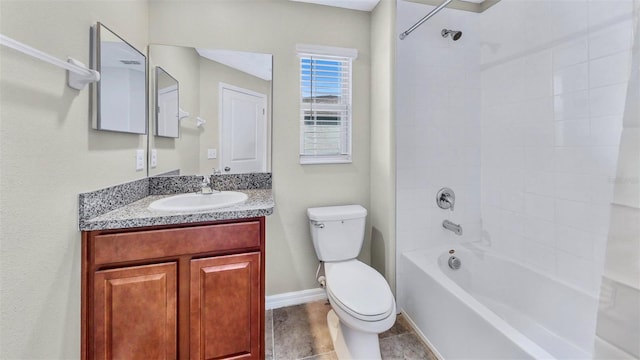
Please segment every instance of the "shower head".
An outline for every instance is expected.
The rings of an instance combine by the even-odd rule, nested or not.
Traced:
[[[441,35],[446,38],[447,37],[450,35],[451,35],[452,39],[455,41],[459,40],[462,36],[462,32],[460,31],[445,29],[444,28],[441,32]]]

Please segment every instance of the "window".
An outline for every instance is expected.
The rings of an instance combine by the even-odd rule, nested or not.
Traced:
[[[297,49],[300,63],[300,164],[351,163],[352,138],[352,70],[352,60],[357,57],[357,50],[351,49],[303,45],[298,45]]]

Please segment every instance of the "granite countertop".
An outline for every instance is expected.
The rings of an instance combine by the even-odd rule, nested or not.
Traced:
[[[195,223],[213,221],[261,217],[271,215],[275,204],[271,189],[272,179],[271,173],[249,173],[245,174],[167,176],[149,177],[97,190],[79,194],[79,219],[78,223],[80,231],[134,228],[154,226]],[[221,191],[239,191],[248,195],[248,199],[241,204],[211,210],[183,212],[170,212],[151,210],[147,208],[153,201],[175,195],[201,191],[203,180],[207,180],[213,189]]]
[[[248,198],[244,203],[217,209],[193,212],[172,212],[149,210],[148,207],[150,203],[156,200],[175,195],[176,194],[162,195],[150,195],[106,213],[80,222],[80,230],[84,231],[129,228],[176,224],[193,223],[222,220],[260,217],[272,214],[274,206],[274,201],[271,189],[247,189],[245,190],[234,190],[247,194]]]

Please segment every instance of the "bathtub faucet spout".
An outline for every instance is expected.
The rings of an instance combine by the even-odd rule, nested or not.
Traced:
[[[453,232],[457,235],[461,236],[463,232],[461,225],[457,224],[454,223],[448,220],[444,220],[442,224],[442,225],[444,228]]]

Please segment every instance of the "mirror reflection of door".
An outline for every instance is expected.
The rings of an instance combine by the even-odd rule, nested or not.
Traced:
[[[179,121],[179,139],[158,136],[157,116],[153,116],[152,129],[155,136],[149,137],[149,155],[155,150],[155,167],[148,166],[150,176],[169,174],[191,175],[212,173],[213,169],[224,171],[224,167],[230,167],[229,172],[254,172],[254,168],[262,172],[271,171],[272,73],[273,58],[271,54],[220,49],[209,49],[151,44],[149,48],[149,61],[153,69],[159,67],[179,81],[179,117],[185,116],[182,110],[192,115]],[[236,91],[250,94],[246,89],[266,96],[266,114],[263,118],[264,131],[244,131],[251,135],[253,139],[238,144],[253,144],[246,147],[247,151],[241,152],[237,149],[236,154],[244,153],[244,156],[233,156],[237,160],[245,165],[250,157],[257,159],[254,167],[231,165],[220,166],[223,162],[223,154],[231,154],[235,151],[231,149],[223,149],[224,144],[228,145],[234,142],[224,141],[222,134],[222,110],[221,83],[242,89]],[[152,115],[156,115],[158,101],[154,99]],[[262,153],[247,155],[247,153],[262,147]],[[206,124],[198,125],[197,121],[199,117],[207,120]],[[152,87],[155,91],[155,82],[151,81]],[[255,129],[255,126],[242,130]],[[265,159],[261,164],[259,159]]]
[[[226,84],[220,82],[220,98],[221,130],[220,134],[221,154],[220,168],[223,173],[232,174],[239,173],[262,172],[266,171],[266,121],[267,95]]]
[[[156,136],[179,138],[179,85],[178,81],[160,67],[156,67]]]
[[[158,121],[158,134],[162,136],[174,137],[178,137],[178,126],[176,126],[178,119],[178,114],[175,110],[178,106],[178,90],[176,86],[171,86],[159,90],[158,95],[158,107],[157,111]]]

